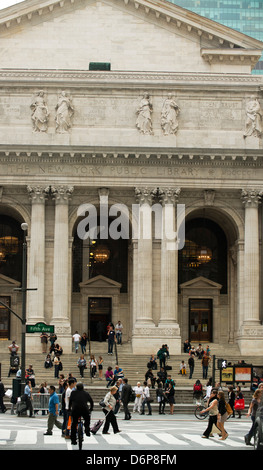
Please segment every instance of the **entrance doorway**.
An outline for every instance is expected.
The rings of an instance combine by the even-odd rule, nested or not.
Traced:
[[[107,337],[107,325],[111,322],[112,314],[112,299],[109,297],[90,297],[88,300],[88,320],[89,324],[88,327],[91,341],[105,341]]]
[[[0,338],[3,339],[9,339],[10,337],[10,315],[9,310],[0,304]],[[10,297],[6,296],[0,296],[0,300],[7,306],[10,307]]]
[[[190,341],[207,342],[212,342],[212,299],[189,299],[189,335]]]

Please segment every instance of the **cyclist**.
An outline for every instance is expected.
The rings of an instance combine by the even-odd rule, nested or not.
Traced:
[[[94,402],[89,393],[85,391],[82,383],[77,383],[76,390],[73,390],[70,396],[69,404],[69,408],[71,411],[72,422],[71,427],[71,441],[72,445],[77,445],[76,438],[76,433],[78,421],[80,417],[84,417],[85,427],[85,434],[90,437],[90,415],[93,409]],[[89,402],[90,408],[88,405]]]

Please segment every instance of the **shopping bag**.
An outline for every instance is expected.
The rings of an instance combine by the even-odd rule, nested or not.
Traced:
[[[241,399],[236,399],[234,405],[235,410],[243,410],[245,407],[245,402],[243,398]]]
[[[71,416],[69,416],[67,426],[67,430],[71,430],[71,425],[72,419],[71,421]]]

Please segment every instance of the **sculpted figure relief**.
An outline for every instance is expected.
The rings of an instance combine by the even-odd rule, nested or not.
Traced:
[[[164,135],[175,134],[177,134],[176,133],[178,129],[178,123],[177,116],[179,115],[180,109],[174,100],[171,93],[169,93],[167,99],[164,101],[161,114],[161,125]]]
[[[33,131],[36,132],[45,132],[47,131],[49,112],[46,103],[44,95],[44,93],[41,89],[36,95],[33,99],[33,100],[30,107],[32,109],[32,113],[31,117],[33,124]]]
[[[140,103],[140,105],[136,112],[138,116],[136,122],[136,126],[140,132],[139,133],[153,135],[151,114],[153,110],[152,104],[148,93],[144,93],[143,97]]]
[[[55,109],[56,111],[56,119],[55,117],[56,125],[56,132],[59,133],[67,133],[71,127],[71,119],[73,115],[74,111],[74,109],[71,102],[71,98],[67,95],[65,91],[62,91],[59,97],[58,102]]]
[[[246,107],[246,121],[245,128],[244,137],[251,136],[260,137],[262,134],[262,119],[263,113],[257,98],[253,95],[252,95]]]

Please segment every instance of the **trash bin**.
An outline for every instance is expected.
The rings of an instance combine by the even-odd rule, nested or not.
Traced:
[[[12,397],[16,399],[21,396],[21,378],[15,378],[17,379],[13,379],[13,393]]]

